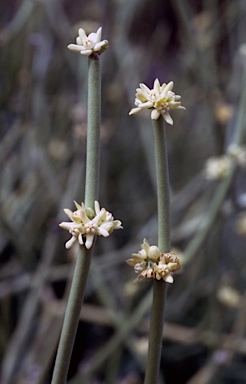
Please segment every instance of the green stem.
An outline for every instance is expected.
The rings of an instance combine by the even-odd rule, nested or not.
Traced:
[[[88,62],[88,118],[87,141],[86,170],[85,195],[85,200],[84,202],[86,207],[94,209],[94,204],[95,200],[98,200],[99,184],[100,149],[100,127],[101,105],[101,92],[100,69],[100,62],[98,58],[93,56]]]
[[[163,124],[163,119],[159,118],[158,120],[153,120],[154,145],[155,149],[156,174],[157,186],[157,194],[158,216],[158,246],[162,252],[166,253],[170,251],[170,198],[169,183],[168,160],[167,154],[166,135],[166,128]]]
[[[77,329],[87,281],[90,267],[91,260],[92,248],[88,250],[83,246],[79,246],[72,283],[67,306],[61,335],[52,380],[52,384],[61,384],[66,383],[67,376],[76,333]],[[87,141],[86,168],[85,197],[84,203],[86,207],[94,209],[94,202],[98,199],[99,187],[100,139],[100,116],[101,92],[100,69],[100,63],[97,55],[89,57],[88,74],[88,118]]]
[[[166,253],[170,251],[170,209],[169,186],[169,180],[166,137],[166,133],[162,118],[153,121],[156,170],[157,186],[158,216],[158,246],[162,252]],[[150,324],[148,356],[144,384],[156,384],[158,380],[161,355],[164,318],[165,303],[166,297],[167,283],[162,280],[154,280],[153,287],[153,299]]]
[[[53,373],[52,384],[65,384],[66,382],[71,356],[79,319],[84,296],[87,279],[90,266],[91,254],[92,249],[88,250],[83,246],[80,246],[78,251],[72,283],[68,301],[65,316],[56,359],[54,371]]]

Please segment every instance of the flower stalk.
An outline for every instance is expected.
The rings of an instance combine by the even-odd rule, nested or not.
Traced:
[[[170,252],[170,212],[169,183],[168,160],[167,155],[166,132],[166,128],[163,124],[163,120],[161,117],[152,121],[153,127],[156,169],[157,189],[158,221],[158,246],[161,252]],[[167,283],[163,280],[154,279],[153,286],[153,298],[151,314],[149,339],[148,356],[144,384],[156,384],[158,380],[161,355],[164,318],[164,314],[166,297]]]
[[[52,384],[65,384],[66,382],[73,346],[78,324],[91,262],[91,257],[93,246],[88,249],[81,245],[79,245],[72,283],[67,305],[62,331],[58,349],[52,381]],[[85,207],[93,209],[95,200],[97,200],[99,191],[99,174],[100,142],[101,87],[100,70],[100,63],[98,54],[94,53],[88,57],[89,64],[88,67],[88,92],[87,143],[86,166],[85,201]]]
[[[88,59],[88,118],[87,141],[86,164],[85,200],[85,206],[88,208],[94,209],[94,203],[97,199],[98,201],[99,185],[100,151],[100,134],[101,112],[101,86],[100,61],[98,55],[94,55]]]
[[[75,338],[79,320],[80,313],[84,297],[85,290],[90,267],[92,248],[88,250],[84,247],[80,245],[78,250],[71,287],[67,304],[65,316],[58,348],[52,380],[52,384],[65,384],[67,381],[67,376],[71,357]]]

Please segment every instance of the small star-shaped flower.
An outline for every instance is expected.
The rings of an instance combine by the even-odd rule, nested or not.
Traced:
[[[177,95],[172,91],[173,85],[172,81],[167,84],[160,85],[159,79],[155,79],[153,89],[149,89],[144,83],[140,83],[140,88],[137,88],[136,93],[135,104],[137,107],[132,109],[128,114],[131,115],[139,112],[143,109],[151,109],[151,119],[156,120],[162,115],[165,120],[168,124],[173,125],[173,121],[169,113],[170,109],[185,109],[181,104],[181,96]]]
[[[134,268],[135,273],[138,275],[134,282],[135,283],[142,280],[146,278],[149,280],[155,279],[159,280],[163,279],[165,281],[169,283],[173,283],[174,279],[171,273],[177,271],[180,267],[180,261],[178,257],[174,257],[171,253],[161,253],[158,247],[154,245],[150,246],[145,238],[138,253],[133,253],[131,259],[126,260],[127,264]]]
[[[80,28],[78,32],[80,34],[79,35],[76,39],[76,44],[69,44],[67,48],[75,52],[79,52],[83,55],[89,56],[93,54],[95,52],[99,54],[103,52],[108,47],[108,43],[106,39],[101,41],[102,27],[100,27],[97,31],[96,33],[91,33],[87,36],[84,30],[85,29]]]
[[[71,239],[64,245],[68,250],[71,246],[78,241],[80,245],[84,244],[87,249],[91,248],[96,235],[107,237],[116,229],[122,229],[121,222],[118,220],[114,220],[113,215],[104,208],[100,209],[99,203],[95,200],[95,212],[89,212],[85,207],[83,203],[80,206],[76,201],[75,204],[77,210],[73,212],[68,209],[64,209],[64,211],[67,215],[70,218],[71,222],[61,222],[60,227],[68,231],[72,235]]]

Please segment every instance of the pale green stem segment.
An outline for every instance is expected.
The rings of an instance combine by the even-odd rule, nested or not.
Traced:
[[[89,58],[88,77],[88,113],[87,144],[86,167],[85,199],[85,207],[94,209],[94,204],[95,200],[98,200],[99,182],[100,153],[100,135],[101,101],[101,87],[100,64],[99,58],[95,57]]]
[[[157,182],[158,219],[158,246],[161,251],[166,253],[170,251],[170,209],[169,186],[169,179],[166,136],[166,128],[163,124],[163,119],[159,118],[158,120],[153,120],[154,143],[155,149],[156,174]],[[153,300],[151,313],[148,356],[144,384],[157,384],[158,380],[161,355],[164,317],[167,283],[162,280],[159,281],[155,279],[153,283]]]
[[[83,246],[79,246],[72,282],[61,335],[52,380],[52,384],[65,384],[67,380],[67,376],[75,337],[77,329],[87,281],[91,260],[92,248],[88,250]],[[87,140],[86,169],[85,198],[84,202],[86,207],[94,209],[94,201],[98,200],[99,186],[100,140],[100,118],[101,90],[100,63],[97,55],[89,57],[88,76],[88,117]]]
[[[67,380],[67,375],[68,371],[73,347],[83,301],[86,284],[90,266],[91,254],[92,249],[88,250],[84,247],[80,245],[78,252],[71,287],[68,301],[63,325],[57,353],[54,371],[53,373],[52,384],[65,384]]]
[[[166,253],[170,252],[170,193],[169,182],[168,159],[167,153],[166,132],[166,127],[163,123],[163,118],[161,117],[157,120],[153,120],[154,145],[155,151],[156,172],[157,190],[158,221],[158,246],[161,252],[165,252]]]

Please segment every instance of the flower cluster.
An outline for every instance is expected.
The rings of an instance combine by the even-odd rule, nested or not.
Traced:
[[[213,157],[209,158],[206,162],[205,169],[205,174],[207,179],[215,180],[219,180],[224,178],[228,175],[233,164],[234,164],[242,168],[246,168],[246,152],[245,148],[240,147],[236,145],[231,145],[228,149],[227,154],[219,157]]]
[[[163,280],[169,283],[173,283],[174,280],[171,273],[177,271],[180,267],[180,260],[176,257],[169,253],[161,253],[158,247],[153,245],[151,247],[148,243],[146,239],[144,239],[141,249],[138,253],[133,253],[132,258],[127,260],[127,264],[134,268],[135,271],[138,275],[134,282],[138,282],[145,278],[152,279]]]
[[[99,203],[95,200],[95,212],[91,209],[87,209],[83,203],[80,205],[75,201],[75,205],[77,209],[73,212],[69,209],[64,209],[64,211],[72,222],[61,222],[60,227],[68,231],[72,235],[71,239],[64,245],[68,250],[71,246],[78,241],[80,245],[84,244],[87,249],[91,249],[95,235],[100,235],[104,237],[108,237],[115,229],[122,229],[121,222],[118,220],[114,220],[113,215],[104,208],[100,209]]]
[[[165,120],[168,124],[173,125],[173,121],[169,113],[169,110],[174,109],[185,109],[181,104],[181,96],[177,95],[172,91],[173,85],[172,81],[167,84],[160,85],[159,79],[155,79],[153,89],[149,89],[145,84],[141,83],[139,88],[136,89],[136,93],[135,104],[138,107],[132,109],[129,114],[133,114],[137,113],[143,109],[147,108],[152,110],[151,115],[151,119],[156,120],[162,115]]]
[[[233,145],[230,145],[227,152],[228,152],[228,154],[235,163],[239,166],[243,168],[246,168],[246,149],[237,145],[231,144]]]
[[[220,157],[213,157],[209,158],[206,162],[205,169],[205,174],[207,179],[212,180],[220,180],[224,178],[229,174],[231,166],[231,161],[229,157],[225,155],[224,155]]]
[[[97,31],[96,33],[91,33],[87,36],[84,30],[85,29],[80,28],[78,32],[80,34],[79,35],[76,39],[76,44],[69,44],[67,48],[75,52],[79,52],[83,55],[89,56],[93,54],[94,53],[100,54],[105,50],[106,50],[108,46],[108,41],[106,40],[102,40],[101,42],[101,38],[102,28],[100,27]]]
[[[237,290],[230,286],[223,286],[221,287],[220,287],[217,293],[217,299],[223,304],[228,307],[233,308],[238,308],[240,304],[241,300],[241,296]]]

